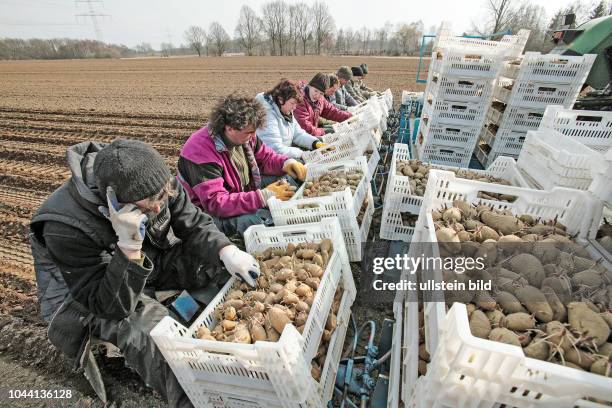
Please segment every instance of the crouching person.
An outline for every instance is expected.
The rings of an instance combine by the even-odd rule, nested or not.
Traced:
[[[109,342],[118,347],[124,356],[126,365],[137,372],[146,384],[160,393],[172,407],[188,407],[192,405],[149,334],[153,327],[168,314],[168,310],[154,298],[156,290],[212,288],[218,290],[230,275],[237,275],[252,285],[259,270],[253,257],[233,246],[224,234],[219,231],[211,218],[193,205],[184,189],[172,175],[160,154],[150,146],[140,141],[116,140],[107,145],[91,142],[84,142],[69,148],[67,157],[72,177],[46,200],[32,219],[30,236],[35,267],[39,299],[44,320],[50,322],[48,333],[50,341],[78,365],[82,364],[97,393],[104,399],[103,384],[92,379],[99,375],[90,347],[94,339]]]
[[[210,114],[208,124],[190,136],[181,151],[178,163],[179,178],[194,203],[212,216],[219,228],[228,235],[242,235],[249,226],[259,224],[272,225],[271,213],[266,208],[268,199],[274,196],[284,201],[292,197],[297,186],[297,180],[303,181],[306,176],[306,167],[296,160],[277,153],[262,142],[256,135],[256,131],[264,126],[266,118],[266,112],[262,104],[253,98],[230,95],[220,102]]]

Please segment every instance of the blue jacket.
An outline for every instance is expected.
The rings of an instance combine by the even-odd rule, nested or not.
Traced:
[[[263,93],[256,94],[256,99],[265,107],[267,114],[265,125],[256,131],[258,137],[269,147],[278,153],[293,158],[301,158],[304,150],[298,148],[301,147],[307,150],[312,150],[314,143],[320,140],[316,137],[311,135],[302,129],[294,117],[290,122],[283,116],[277,104]]]
[[[336,91],[331,97],[332,101],[336,106],[340,105],[348,107],[356,106],[358,103],[349,93],[345,87],[346,86],[340,86]]]

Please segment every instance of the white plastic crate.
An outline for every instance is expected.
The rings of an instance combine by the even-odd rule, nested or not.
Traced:
[[[441,24],[435,38],[433,48],[434,50],[441,49],[463,47],[475,52],[487,54],[501,54],[508,58],[515,58],[521,55],[529,37],[530,31],[525,29],[521,30],[515,35],[504,35],[500,41],[487,40],[482,38],[473,38],[457,36],[453,35],[450,22],[446,21]]]
[[[509,129],[498,129],[496,134],[494,135],[488,127],[483,127],[481,131],[479,140],[482,141],[491,146],[492,150],[496,152],[503,152],[513,156],[518,156],[522,148],[523,143],[526,138],[526,132],[516,132]]]
[[[421,160],[432,164],[441,165],[461,167],[468,167],[471,159],[472,149],[470,148],[461,148],[454,146],[427,144],[419,144],[417,143],[415,147],[417,158]]]
[[[275,222],[279,225],[300,224],[319,221],[322,217],[335,216],[356,217],[360,206],[366,195],[371,178],[368,173],[366,158],[362,156],[352,160],[344,161],[337,164],[325,164],[309,166],[305,181],[290,200],[282,201],[273,197],[269,201],[270,208]],[[313,197],[303,197],[305,184],[331,171],[338,171],[336,170],[353,171],[358,170],[362,171],[363,175],[353,194],[348,186],[343,191],[334,192],[327,196]],[[313,219],[313,210],[321,214],[318,219]],[[300,207],[317,205],[317,208],[298,208]]]
[[[564,136],[556,131],[547,129],[528,132],[518,162],[519,168],[526,174],[536,187],[544,189],[549,189],[555,186],[560,186],[574,188],[580,190],[588,190],[593,180],[593,175],[598,172],[603,172],[606,167],[603,155],[572,139]],[[612,177],[609,173],[607,177]]]
[[[549,83],[576,84],[582,85],[586,79],[595,60],[596,54],[587,54],[579,56],[573,56],[553,54],[542,54],[538,52],[526,52],[522,59],[520,65],[508,63],[505,64],[501,74],[505,77],[516,79],[526,79],[531,81]]]
[[[333,124],[332,127],[335,132],[349,131],[357,129],[373,129],[379,126],[380,118],[375,116],[371,114],[371,112],[368,108],[364,113],[356,114],[351,117],[345,121]]]
[[[612,112],[577,110],[565,109],[561,106],[555,105],[547,107],[540,125],[540,129],[553,129],[569,137],[582,143],[592,149],[605,154],[612,146]]]
[[[151,335],[185,391],[195,406],[208,406],[208,399],[201,398],[202,392],[243,395],[256,400],[278,401],[286,407],[306,401],[318,387],[310,373],[310,362],[316,353],[335,292],[339,285],[354,298],[356,291],[338,219],[325,219],[318,223],[279,227],[266,227],[262,225],[250,227],[244,235],[247,252],[261,252],[267,248],[285,248],[289,243],[316,242],[326,239],[332,239],[334,248],[317,292],[302,335],[291,325],[287,325],[277,342],[257,342],[253,344],[242,344],[196,339],[195,334],[199,326],[213,327],[217,324],[214,314],[215,307],[225,300],[227,293],[239,283],[234,277],[230,280],[188,329],[170,317],[166,317],[151,331]]]
[[[552,407],[604,407],[604,405],[582,400],[586,397],[612,402],[612,379],[602,376],[552,363],[526,357],[520,347],[478,338],[471,334],[469,326],[466,305],[456,302],[446,316],[445,330],[428,367],[427,375],[420,379],[408,407],[414,408],[443,407],[456,408],[505,406],[527,408]]]
[[[356,293],[344,291],[337,317],[337,326],[329,342],[328,352],[319,382],[316,382],[316,387],[307,398],[304,403],[289,403],[280,401],[262,400],[253,399],[250,395],[242,394],[239,388],[232,393],[211,393],[200,391],[199,402],[205,402],[199,407],[214,408],[277,408],[284,407],[307,408],[320,408],[332,399],[335,381],[351,313],[351,307]]]
[[[418,215],[424,198],[414,194],[410,187],[410,178],[396,172],[396,163],[400,160],[410,160],[408,144],[395,144],[386,186],[380,234],[381,239],[396,240],[410,242],[415,228],[403,225],[401,217],[402,212]],[[506,180],[515,186],[528,187],[528,183],[520,172],[516,163],[512,158],[500,157],[486,170],[470,170],[479,174],[488,175]],[[458,170],[459,166],[449,166],[437,165],[437,169],[448,170]]]
[[[601,203],[597,203],[588,193],[560,187],[546,191],[527,188],[486,183],[458,178],[451,172],[439,170],[431,170],[429,176],[427,188],[415,230],[422,242],[437,242],[431,211],[452,204],[452,200],[463,200],[470,204],[484,203],[499,209],[510,209],[516,214],[528,214],[541,219],[556,219],[566,227],[568,232],[575,235],[583,243],[595,233],[601,213]],[[426,337],[427,349],[431,352],[437,349],[441,333],[444,329],[445,304],[441,302],[425,302]],[[513,203],[478,198],[479,191],[486,191],[514,196],[518,198]],[[442,273],[439,269],[432,272],[441,280]],[[439,257],[438,249],[433,246],[433,256]]]
[[[500,112],[492,107],[487,111],[486,120],[491,123],[497,124],[500,128],[504,128],[516,132],[526,132],[530,130],[537,130],[542,120],[544,112],[544,109],[540,109],[516,107],[512,107],[508,106],[504,112]]]
[[[375,141],[371,138],[369,141],[363,140],[356,140],[350,137],[346,137],[317,150],[307,151],[303,152],[302,160],[308,165],[317,164],[336,163],[352,159],[369,154],[368,165],[369,177],[372,177],[375,172],[380,159],[380,155],[375,145]]]
[[[427,120],[431,123],[439,123],[469,126],[479,126],[486,114],[486,108],[483,104],[464,102],[456,102],[438,99],[432,97],[428,98],[424,105],[421,121]]]
[[[401,395],[401,386],[402,348],[403,307],[403,302],[393,302],[393,310],[395,322],[393,331],[392,340],[390,362],[389,381],[387,399],[387,408],[398,408],[400,403]]]
[[[571,107],[575,101],[581,88],[581,84],[574,85],[570,84],[542,83],[530,81],[519,81],[515,81],[511,90],[502,87],[510,82],[504,81],[499,81],[493,92],[493,97],[505,103],[509,106],[516,106],[539,109],[544,108],[548,105],[561,105],[565,107]]]
[[[612,208],[612,148],[603,156],[604,162],[603,168],[598,168],[592,173],[593,177],[593,181],[589,187],[589,191],[602,201],[610,208]]]
[[[360,261],[362,256],[361,245],[366,239],[374,210],[373,199],[369,186],[369,181],[363,178],[353,197],[348,187],[343,191],[333,193],[329,196],[306,198],[299,198],[283,201],[273,198],[268,201],[268,206],[272,215],[275,225],[292,225],[316,222],[328,217],[338,217],[349,260],[353,262]],[[361,226],[357,222],[357,216],[364,200],[367,200],[368,204]]]
[[[468,48],[454,48],[432,52],[429,70],[444,76],[453,77],[488,78],[492,79],[496,77],[501,70],[503,61],[503,54],[486,55],[484,54],[476,54]]]
[[[427,93],[431,94],[436,98],[451,101],[482,103],[488,101],[492,94],[494,82],[493,78],[480,79],[442,76],[432,71],[432,75],[428,79],[428,86]]]
[[[376,130],[364,125],[366,123],[360,122],[355,124],[355,126],[350,128],[327,134],[321,137],[321,141],[327,144],[334,143],[347,138],[353,139],[359,142],[359,144],[367,144],[377,135]]]
[[[422,118],[420,126],[422,130],[419,134],[419,138],[416,143],[422,144],[426,143],[433,144],[438,144],[463,148],[468,148],[474,146],[480,132],[480,126],[471,126],[437,123]],[[421,136],[423,140],[420,140]]]

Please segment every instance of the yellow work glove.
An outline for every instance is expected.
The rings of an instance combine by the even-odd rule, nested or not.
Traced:
[[[294,194],[296,188],[283,180],[279,180],[273,183],[272,183],[265,187],[265,189],[272,192],[276,198],[280,200],[285,201],[291,198]]]
[[[327,144],[323,142],[319,141],[315,142],[315,149],[319,149],[325,147]]]
[[[306,167],[301,163],[295,160],[291,159],[286,161],[283,167],[283,171],[295,179],[302,181],[304,181],[306,177],[307,171]]]

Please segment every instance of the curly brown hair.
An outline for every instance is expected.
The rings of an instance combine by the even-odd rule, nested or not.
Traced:
[[[302,95],[296,83],[293,81],[283,78],[273,89],[268,92],[275,103],[279,106],[287,101],[293,97],[299,103],[303,101]]]
[[[209,127],[215,135],[224,135],[225,125],[237,130],[241,130],[249,126],[260,128],[265,124],[266,113],[265,109],[261,103],[253,98],[236,94],[230,94],[218,102],[209,115]]]

